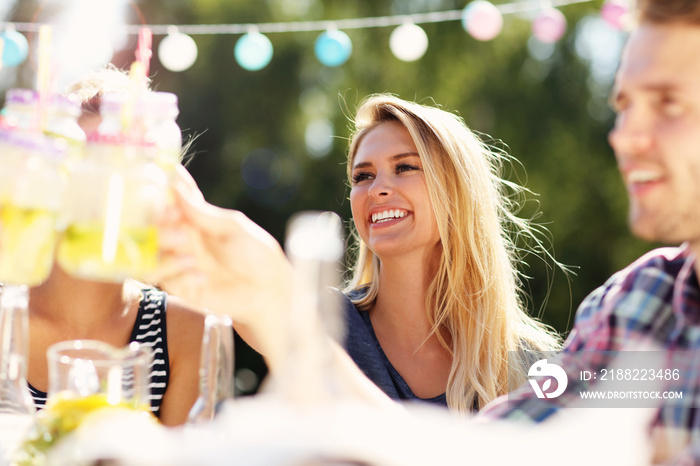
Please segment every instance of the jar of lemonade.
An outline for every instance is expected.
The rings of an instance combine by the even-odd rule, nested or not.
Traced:
[[[3,128],[15,131],[30,132],[37,132],[39,128],[38,97],[38,93],[31,89],[18,88],[8,89],[5,95],[5,104],[2,110],[2,114]]]
[[[155,148],[154,155],[155,162],[168,173],[181,161],[182,137],[181,130],[176,120],[179,113],[177,95],[167,92],[149,92],[142,95],[136,109],[136,117],[143,132],[143,139]]]
[[[0,174],[0,282],[15,284],[37,285],[46,279],[52,267],[56,237],[55,225],[65,186],[65,173],[61,167],[66,148],[58,141],[47,138],[40,134],[32,134],[5,130],[0,132],[0,162],[3,168]]]
[[[72,167],[82,158],[86,141],[86,134],[80,126],[78,120],[81,114],[81,108],[78,102],[68,97],[56,94],[52,96],[48,107],[46,123],[44,133],[48,136],[54,138],[63,139],[67,144],[67,150],[65,163],[68,168]]]
[[[132,137],[124,132],[121,112],[128,98],[126,94],[103,95],[101,114],[103,120],[96,133],[88,138],[84,157],[71,171],[64,212],[66,227],[59,242],[57,260],[68,273],[88,279],[119,282],[127,278],[141,278],[155,268],[158,251],[158,234],[155,222],[167,199],[168,176],[153,161],[153,146],[141,138]]]

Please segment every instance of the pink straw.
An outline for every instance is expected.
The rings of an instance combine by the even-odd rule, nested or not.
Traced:
[[[144,28],[139,29],[138,44],[135,54],[136,60],[141,63],[146,77],[148,77],[150,60],[152,56],[152,32],[150,28]]]

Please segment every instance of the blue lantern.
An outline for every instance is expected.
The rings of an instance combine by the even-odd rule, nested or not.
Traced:
[[[250,71],[256,71],[261,69],[268,65],[272,58],[273,54],[273,48],[269,38],[258,32],[249,32],[240,37],[236,43],[234,50],[234,55],[239,65],[243,68]]]
[[[28,42],[24,35],[12,29],[9,29],[0,34],[0,38],[3,40],[2,59],[3,66],[10,67],[16,66],[24,62],[28,55]]]
[[[339,30],[328,30],[319,35],[315,43],[315,53],[319,61],[324,65],[330,67],[335,67],[343,64],[348,60],[352,52],[352,43],[349,37],[343,32]]]

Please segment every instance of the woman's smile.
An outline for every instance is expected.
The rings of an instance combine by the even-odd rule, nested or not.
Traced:
[[[432,249],[439,240],[436,222],[425,180],[421,158],[408,130],[398,121],[387,121],[378,125],[366,134],[359,145],[353,161],[351,203],[353,214],[360,236],[373,252],[384,259],[392,255],[418,252],[425,248]]]

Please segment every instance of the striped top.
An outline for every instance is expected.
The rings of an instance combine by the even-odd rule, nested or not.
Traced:
[[[151,406],[151,411],[159,417],[161,404],[169,379],[169,360],[167,346],[166,313],[167,303],[167,293],[152,288],[142,289],[142,298],[140,302],[137,317],[130,338],[130,342],[137,342],[141,345],[151,348],[153,355],[153,362],[151,367],[149,387]],[[27,384],[38,410],[43,408],[46,402],[47,394],[34,388],[31,384]]]

